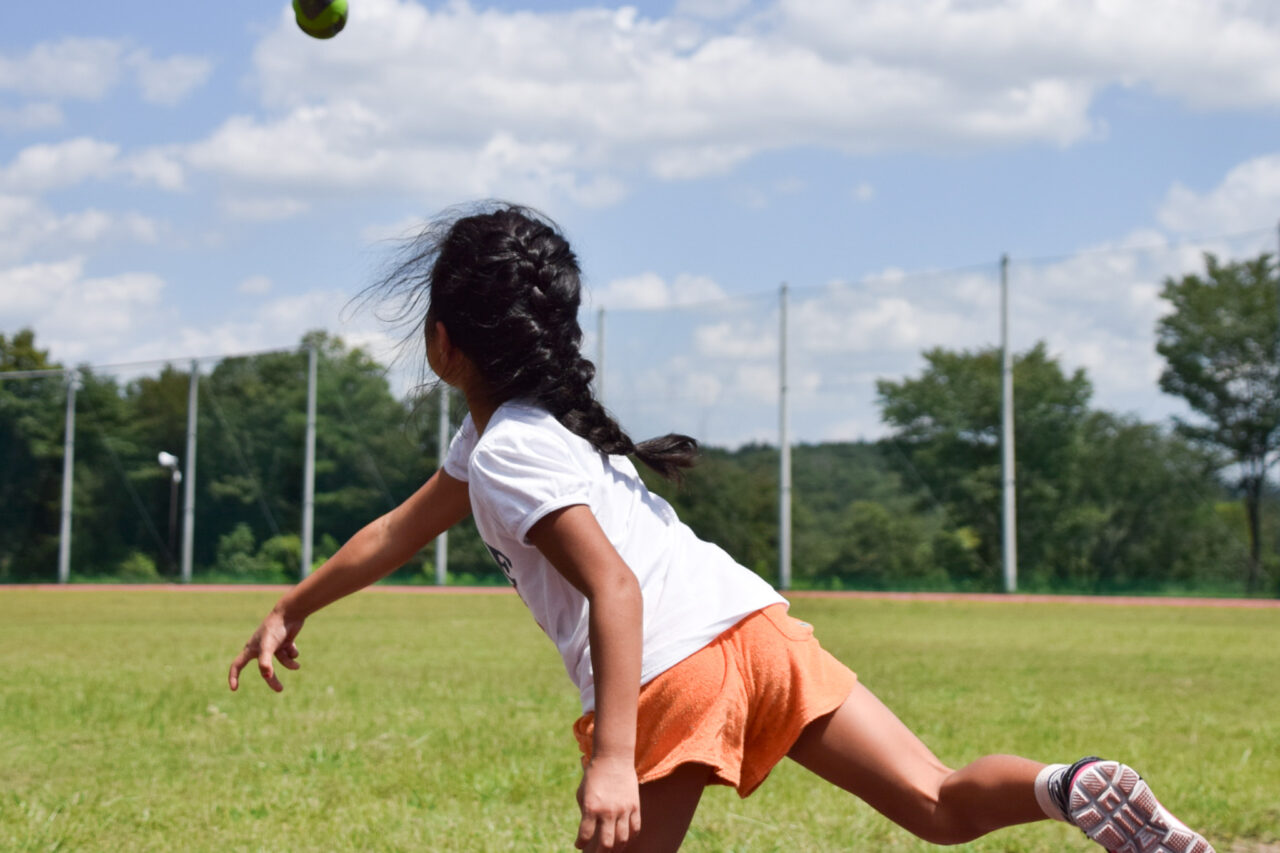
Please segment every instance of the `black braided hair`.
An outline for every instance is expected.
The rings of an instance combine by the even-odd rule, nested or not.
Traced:
[[[670,434],[636,444],[592,394],[595,366],[581,354],[582,331],[578,321],[581,283],[577,258],[555,223],[535,211],[514,205],[489,203],[486,209],[449,213],[433,222],[408,244],[399,263],[374,290],[397,299],[400,305],[399,319],[415,318],[416,334],[422,334],[429,323],[442,322],[455,346],[473,362],[496,403],[527,398],[543,405],[561,424],[605,454],[632,454],[667,479],[675,479],[697,459],[697,442],[689,436]]]

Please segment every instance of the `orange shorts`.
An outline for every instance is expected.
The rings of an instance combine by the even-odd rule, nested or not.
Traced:
[[[700,650],[644,685],[639,695],[636,768],[640,784],[666,776],[684,763],[700,763],[712,767],[712,783],[733,786],[742,798],[753,792],[787,753],[807,724],[839,708],[856,684],[856,675],[818,645],[810,625],[788,615],[785,604],[775,604],[747,616]],[[586,763],[591,757],[595,713],[587,713],[575,722],[574,733]]]

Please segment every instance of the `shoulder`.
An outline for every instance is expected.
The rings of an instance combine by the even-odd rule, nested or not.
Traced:
[[[469,461],[470,496],[483,536],[486,529],[501,530],[522,541],[531,525],[551,510],[572,504],[589,504],[601,472],[601,464],[581,448],[592,450],[589,444],[570,433],[545,411],[504,405],[487,424]]]
[[[505,403],[497,410],[478,439],[475,448],[477,454],[498,454],[545,451],[549,449],[564,452],[571,449],[575,440],[582,441],[568,430],[546,410],[528,403]]]
[[[587,442],[569,431],[545,409],[526,403],[507,403],[500,407],[479,437],[470,458],[472,473],[501,472],[563,471],[581,468],[593,449]]]
[[[470,414],[467,414],[450,443],[446,457],[442,462],[442,466],[446,473],[458,480],[467,481],[468,477],[469,462],[478,441],[478,435]]]

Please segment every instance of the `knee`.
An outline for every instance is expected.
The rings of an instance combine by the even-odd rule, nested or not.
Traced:
[[[911,803],[900,815],[896,822],[917,837],[934,845],[945,846],[964,844],[982,836],[988,831],[980,817],[944,795],[942,783],[936,787],[916,791]]]
[[[904,827],[922,839],[936,845],[945,846],[964,844],[986,835],[1001,824],[994,821],[983,806],[985,798],[984,793],[969,780],[960,778],[960,774],[948,772],[936,789],[922,793],[915,806],[916,820],[910,825],[903,823]]]

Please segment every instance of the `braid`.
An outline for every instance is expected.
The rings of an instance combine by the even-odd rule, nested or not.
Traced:
[[[490,211],[434,223],[409,247],[404,260],[379,288],[413,307],[421,302],[424,286],[429,294],[428,316],[443,323],[457,347],[472,360],[496,401],[535,399],[566,428],[605,454],[634,455],[663,476],[674,480],[697,460],[697,443],[687,436],[669,435],[636,444],[591,393],[596,367],[581,355],[582,332],[577,318],[580,301],[580,271],[573,250],[553,223],[528,209],[500,204]],[[426,264],[431,268],[424,284],[421,271]]]

